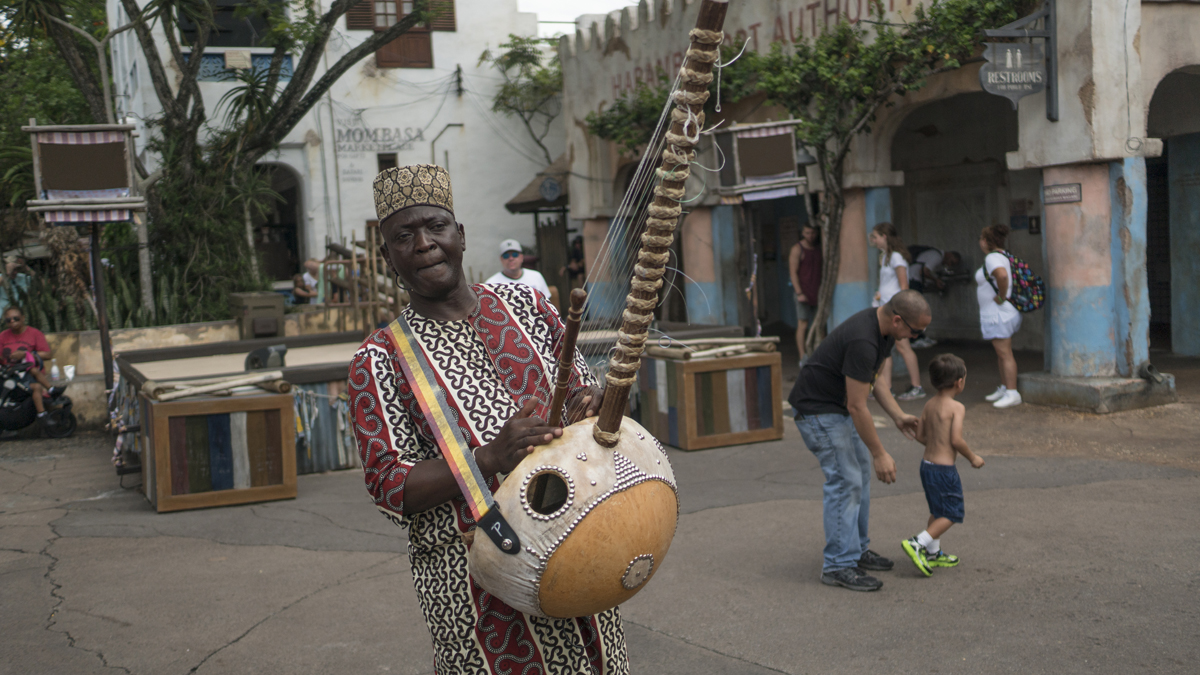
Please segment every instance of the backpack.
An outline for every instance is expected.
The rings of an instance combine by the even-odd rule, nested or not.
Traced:
[[[1034,311],[1041,308],[1045,301],[1045,285],[1043,279],[1034,273],[1026,262],[1004,250],[997,251],[1002,254],[1008,259],[1011,269],[1010,281],[1012,285],[1011,296],[1008,300],[1019,312],[1026,313]],[[986,266],[983,271],[985,277],[993,288],[998,294],[998,290],[991,276],[986,273]]]

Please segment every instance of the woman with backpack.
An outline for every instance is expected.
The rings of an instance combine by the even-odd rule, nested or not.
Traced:
[[[1021,313],[1011,301],[1013,286],[1013,271],[1010,259],[1004,249],[1010,228],[1002,224],[995,224],[982,229],[978,244],[985,255],[984,266],[976,271],[977,297],[980,307],[980,321],[983,338],[992,342],[998,359],[1001,383],[995,392],[985,398],[997,408],[1006,408],[1018,405],[1022,402],[1017,386],[1017,366],[1012,350],[1012,336],[1019,330],[1022,320]]]

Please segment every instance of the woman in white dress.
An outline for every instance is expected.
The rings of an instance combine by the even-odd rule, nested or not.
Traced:
[[[887,303],[894,295],[909,287],[907,269],[911,262],[910,255],[892,223],[884,222],[875,226],[868,238],[870,244],[881,251],[879,278],[879,289],[874,298],[873,306],[877,307]],[[897,339],[896,349],[900,354],[908,370],[911,388],[895,396],[897,400],[913,400],[927,396],[921,385],[918,361],[908,339]],[[884,387],[891,391],[892,361],[890,355],[884,362],[881,373],[878,377],[878,386]]]
[[[998,408],[1006,408],[1018,405],[1023,401],[1017,389],[1017,366],[1012,350],[1012,336],[1019,330],[1022,320],[1021,314],[1009,300],[1012,292],[1011,265],[1004,251],[1010,228],[1002,223],[983,228],[978,244],[985,255],[984,266],[976,271],[977,297],[980,307],[981,332],[984,339],[991,341],[996,352],[1002,384],[986,399]]]

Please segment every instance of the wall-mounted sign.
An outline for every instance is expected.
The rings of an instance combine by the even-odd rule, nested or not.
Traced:
[[[560,183],[555,179],[547,176],[539,186],[539,193],[543,200],[550,202],[556,201],[562,195],[562,188]]]
[[[394,152],[408,150],[412,148],[414,141],[424,141],[422,128],[370,128],[359,126],[348,128],[336,128],[336,151],[341,152]]]
[[[1081,184],[1044,185],[1043,192],[1043,204],[1057,204],[1081,202],[1082,198]]]
[[[1039,44],[1017,43],[985,43],[984,56],[987,62],[980,68],[980,83],[985,92],[1009,98],[1015,111],[1018,101],[1023,97],[1043,91],[1047,81],[1043,46]]]

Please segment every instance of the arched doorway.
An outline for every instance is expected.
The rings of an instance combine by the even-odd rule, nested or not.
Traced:
[[[1200,355],[1200,317],[1196,316],[1200,301],[1200,148],[1200,64],[1172,71],[1159,82],[1150,101],[1147,119],[1148,137],[1163,139],[1163,154],[1158,158],[1147,158],[1147,281],[1150,303],[1150,348],[1170,350],[1185,355]]]
[[[282,164],[262,164],[260,169],[268,174],[272,190],[282,197],[282,201],[272,201],[266,215],[257,215],[254,220],[254,233],[255,247],[263,266],[263,275],[274,281],[290,280],[293,275],[299,272],[302,259],[300,228],[303,214],[300,176],[289,166]]]
[[[981,228],[994,223],[1008,223],[1013,229],[1008,248],[1044,275],[1040,217],[1041,170],[1009,171],[1005,154],[1018,148],[1018,117],[1008,100],[981,92],[964,93],[923,105],[907,115],[891,139],[892,170],[904,171],[904,186],[892,189],[893,220],[906,244],[932,246],[944,251],[957,250],[963,257],[962,273],[942,292],[926,293],[937,318],[929,333],[934,338],[979,339],[979,314],[973,275],[984,259],[977,243]],[[1042,312],[1025,316],[1025,323],[1013,342],[1019,348],[1043,349]]]

